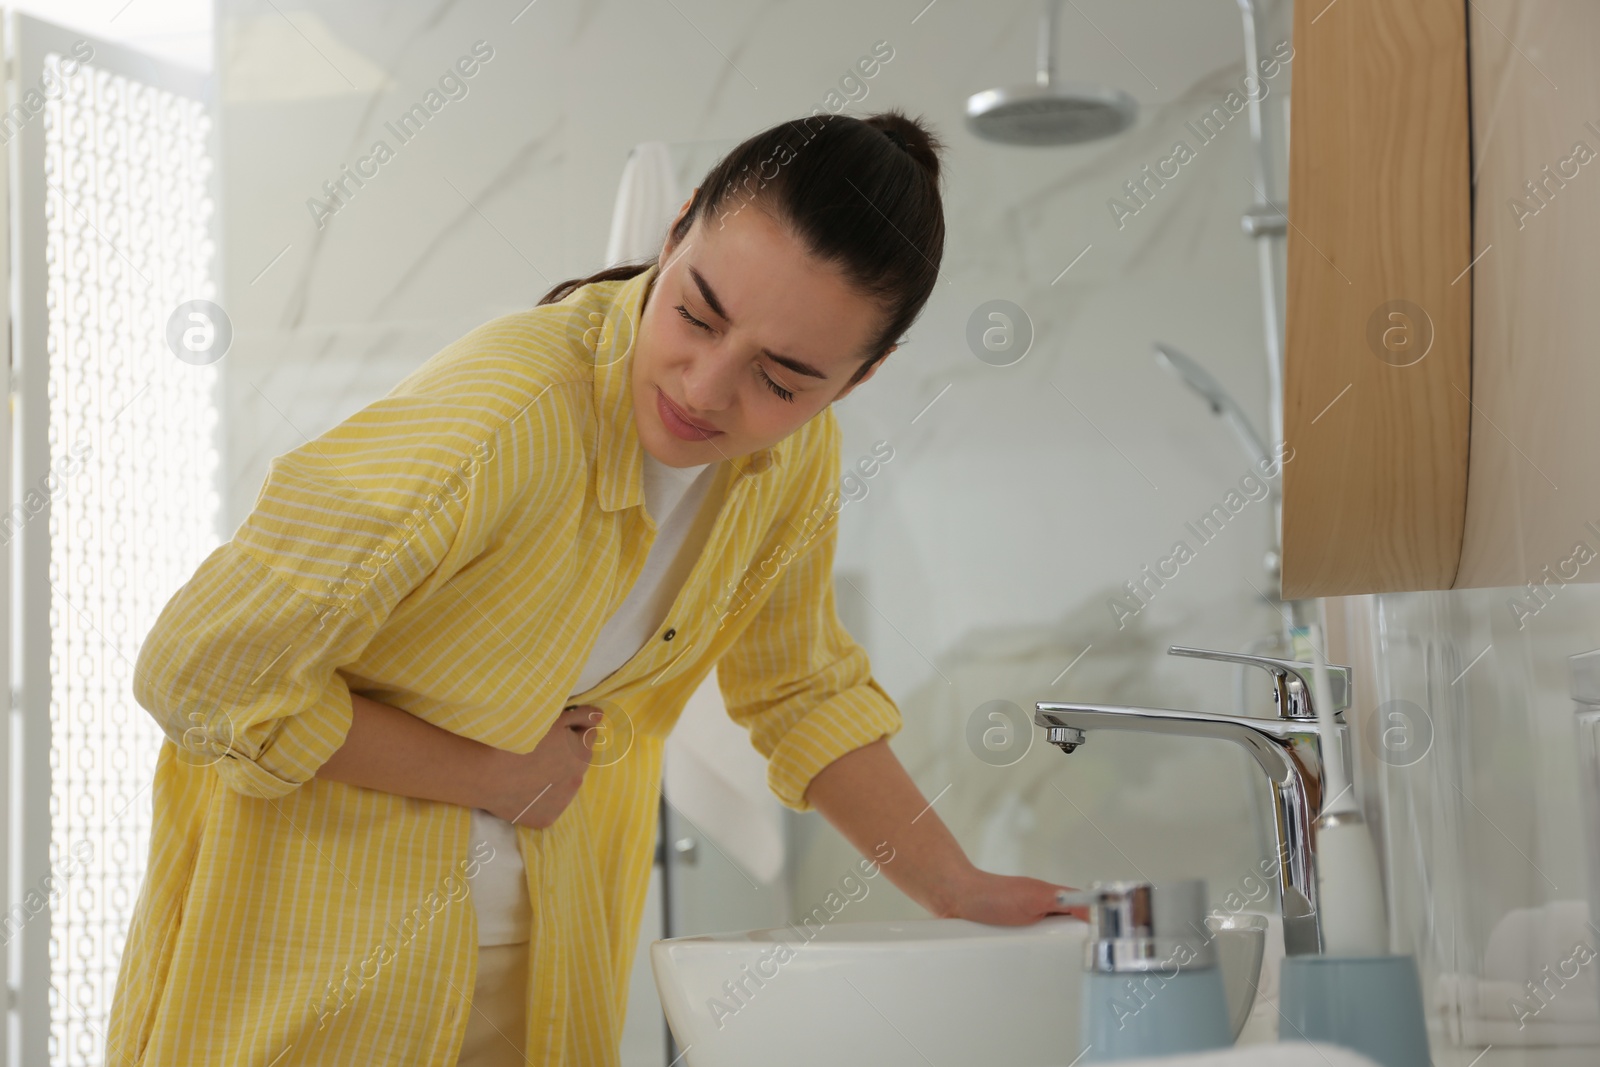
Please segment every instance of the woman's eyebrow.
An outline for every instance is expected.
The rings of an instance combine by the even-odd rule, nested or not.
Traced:
[[[713,312],[732,326],[733,322],[708,282],[693,265],[688,265],[687,270],[699,289],[702,296]],[[827,381],[828,376],[813,366],[796,358],[777,354],[763,347],[762,352],[775,362],[799,374]]]

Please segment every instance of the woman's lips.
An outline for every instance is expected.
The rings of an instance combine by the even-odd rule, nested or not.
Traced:
[[[705,440],[721,434],[720,430],[703,428],[690,422],[675,408],[658,387],[657,392],[657,401],[658,413],[665,427],[676,436],[686,440]]]

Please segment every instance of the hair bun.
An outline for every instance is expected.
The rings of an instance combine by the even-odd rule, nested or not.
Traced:
[[[869,116],[864,120],[907,154],[911,159],[922,167],[937,181],[941,170],[939,155],[944,145],[920,120],[912,118],[896,107]]]

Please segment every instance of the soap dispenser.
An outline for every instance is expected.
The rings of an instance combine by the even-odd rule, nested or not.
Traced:
[[[1163,883],[1136,881],[1095,882],[1088,890],[1058,895],[1065,905],[1088,905],[1091,925],[1085,949],[1080,1019],[1084,1062],[1096,1062],[1211,1050],[1232,1046],[1234,1038],[1212,935],[1205,922],[1205,885],[1199,878]]]

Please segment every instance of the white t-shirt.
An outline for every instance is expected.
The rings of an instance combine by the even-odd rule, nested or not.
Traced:
[[[654,636],[695,563],[709,531],[714,511],[701,508],[716,474],[717,463],[674,469],[643,453],[643,488],[646,509],[658,529],[639,578],[613,617],[603,625],[573,694],[584,692],[618,669]],[[495,853],[473,876],[470,897],[477,911],[480,946],[518,944],[530,938],[531,906],[515,825],[482,809],[472,809],[472,843],[469,853],[477,850],[478,841],[488,841]]]

